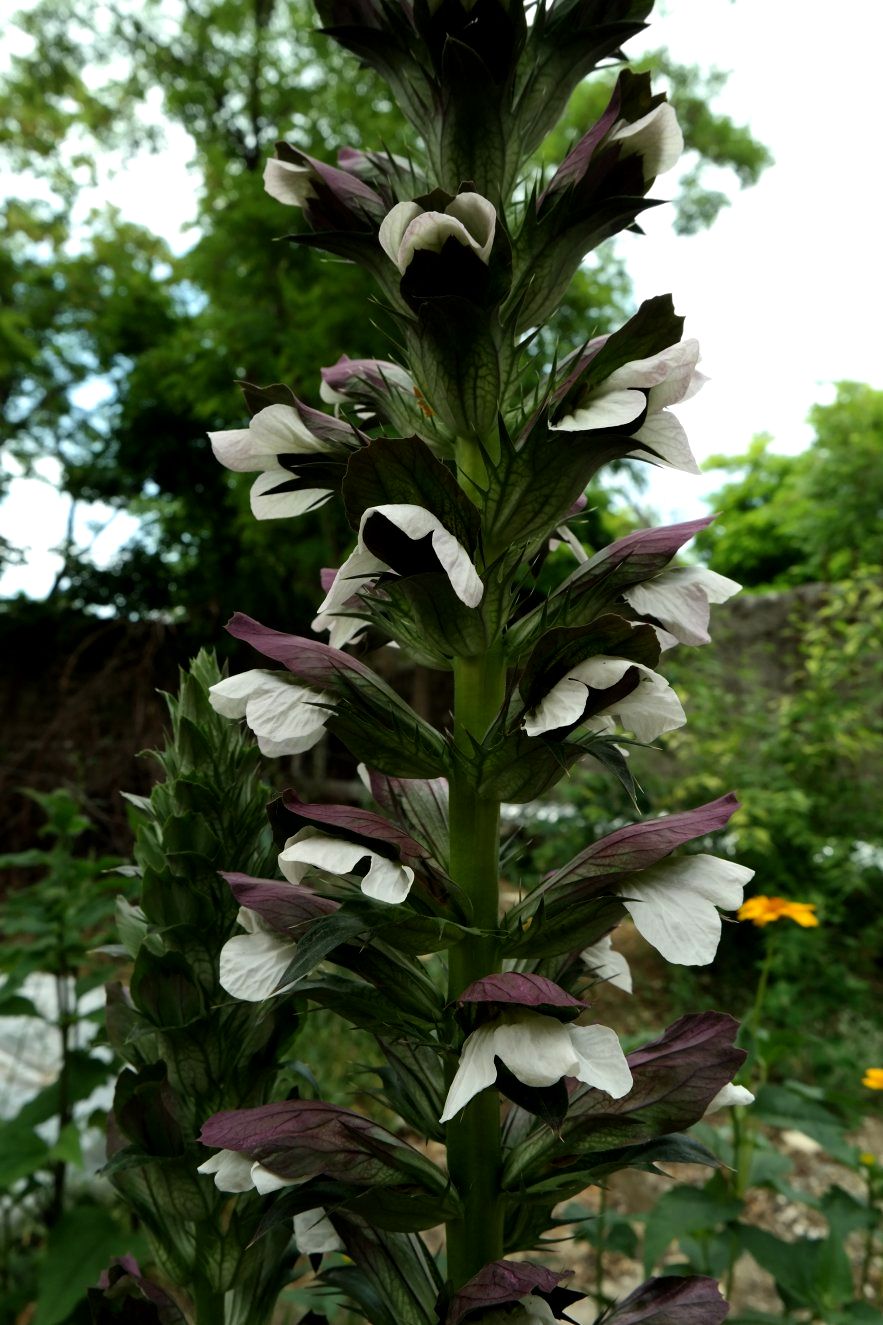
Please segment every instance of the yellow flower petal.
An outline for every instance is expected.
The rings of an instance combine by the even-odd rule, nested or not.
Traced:
[[[816,904],[800,902],[793,902],[781,897],[770,897],[763,895],[757,895],[744,902],[737,913],[739,920],[749,920],[761,927],[782,918],[790,918],[803,927],[815,927],[820,923],[814,913]]]
[[[883,1090],[883,1068],[867,1068],[861,1083],[868,1088],[878,1090]]]

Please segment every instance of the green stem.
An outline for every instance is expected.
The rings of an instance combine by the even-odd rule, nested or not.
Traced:
[[[497,1092],[488,1089],[472,1100],[446,1127],[447,1167],[463,1206],[463,1217],[447,1224],[448,1274],[456,1290],[487,1263],[503,1257],[503,1207],[499,1187],[501,1159],[500,1110]],[[471,903],[472,926],[483,933],[467,937],[449,952],[449,1000],[454,1001],[471,982],[501,969],[496,932],[499,921],[499,800],[480,797],[469,774],[462,772],[452,775],[450,783],[450,875]],[[456,745],[467,756],[471,749],[470,737],[480,742],[498,713],[505,694],[506,667],[502,649],[498,644],[482,655],[455,659],[454,736]],[[463,446],[459,454],[461,481],[466,487],[481,462],[475,448]]]
[[[602,1287],[607,1231],[607,1188],[602,1184],[599,1188],[599,1205],[596,1225],[595,1262],[595,1294],[596,1306],[599,1313],[603,1312],[607,1304]]]
[[[745,1023],[750,1032],[750,1063],[746,1085],[753,1090],[757,1084],[765,1079],[765,1066],[760,1055],[758,1037],[772,965],[773,948],[772,935],[765,935],[765,951],[752,1009]],[[744,1199],[748,1188],[755,1146],[754,1123],[748,1109],[737,1106],[732,1109],[735,1178],[733,1186],[734,1194],[740,1199]]]
[[[204,1281],[197,1281],[193,1287],[194,1321],[195,1325],[224,1325],[225,1317],[225,1293],[214,1289]]]
[[[864,1301],[866,1289],[869,1282],[872,1263],[877,1226],[876,1222],[869,1222],[865,1232],[862,1261],[860,1266],[858,1292],[859,1300]],[[867,1170],[865,1175],[868,1209],[869,1213],[874,1210],[874,1183],[871,1171]]]

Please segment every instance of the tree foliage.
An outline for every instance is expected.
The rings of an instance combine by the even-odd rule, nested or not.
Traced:
[[[883,557],[883,392],[855,382],[840,382],[833,403],[813,406],[808,416],[816,435],[810,447],[799,455],[777,455],[767,434],[755,438],[744,456],[712,458],[709,464],[735,476],[711,498],[720,518],[697,538],[697,546],[717,570],[751,587],[785,587],[814,582],[844,581],[864,567],[880,567]]]
[[[15,20],[30,48],[12,58],[0,91],[0,121],[26,130],[6,135],[5,164],[23,177],[21,192],[0,213],[5,252],[0,261],[0,393],[10,454],[28,472],[51,456],[60,486],[77,502],[103,502],[141,516],[140,530],[109,567],[98,569],[68,533],[53,596],[61,604],[134,615],[178,613],[211,631],[245,597],[266,620],[306,621],[323,545],[342,543],[345,533],[325,511],[311,517],[315,536],[300,538],[297,551],[248,516],[241,486],[208,461],[207,430],[243,426],[244,413],[234,380],[287,381],[309,402],[316,397],[315,363],[378,350],[377,335],[362,313],[368,291],[363,274],[280,241],[279,208],[255,185],[255,175],[280,136],[331,161],[340,146],[382,141],[393,152],[411,147],[378,80],[316,35],[305,0],[207,0],[89,3],[84,0],[42,0]],[[83,220],[78,192],[139,151],[157,149],[182,129],[191,137],[193,186],[198,198],[197,241],[181,255],[147,228],[107,207]],[[659,53],[649,61],[667,77],[694,155],[678,201],[681,229],[710,223],[725,199],[704,180],[706,166],[727,166],[742,185],[753,182],[770,158],[748,133],[705,105],[721,86],[721,76],[680,68]],[[607,329],[628,310],[630,285],[609,244],[598,265],[582,270],[557,328],[572,341]],[[577,88],[562,132],[571,137],[594,116],[601,89]],[[375,306],[390,358],[397,347],[384,310]]]

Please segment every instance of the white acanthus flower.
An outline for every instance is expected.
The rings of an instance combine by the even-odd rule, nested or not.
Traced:
[[[313,747],[322,737],[330,712],[326,695],[298,684],[289,673],[254,669],[224,679],[208,688],[209,700],[214,710],[225,717],[233,719],[244,718],[256,737],[261,753],[274,757],[301,753]]]
[[[239,909],[236,921],[245,932],[232,937],[225,942],[219,955],[219,982],[226,992],[241,1001],[260,1002],[287,992],[294,987],[294,982],[278,987],[296,952],[296,943],[266,924],[256,912],[244,906]]]
[[[634,991],[629,964],[625,956],[613,949],[611,936],[607,935],[586,948],[580,954],[581,959],[595,978],[606,982],[612,986],[630,994]]]
[[[651,579],[622,590],[622,596],[638,614],[655,617],[670,632],[676,642],[691,645],[701,645],[709,642],[708,628],[711,604],[724,603],[742,588],[737,582],[704,567],[687,566],[667,568]]]
[[[488,264],[495,234],[496,212],[491,202],[478,193],[464,192],[457,195],[442,211],[425,211],[416,201],[397,203],[381,223],[378,236],[381,247],[403,274],[419,249],[438,253],[449,238],[473,251],[483,263]]]
[[[363,532],[372,516],[380,515],[413,542],[429,537],[432,549],[455,594],[466,606],[477,607],[483,595],[482,581],[465,548],[445,527],[437,517],[423,507],[410,504],[392,504],[368,508],[361,516],[357,546],[339,569],[312,625],[314,631],[329,630],[331,646],[339,648],[351,641],[366,624],[362,619],[348,614],[353,612],[352,598],[362,589],[369,587],[381,574],[391,573],[392,568],[365,545]]]
[[[300,884],[311,866],[336,875],[350,874],[361,862],[369,862],[368,871],[360,881],[362,892],[372,899],[390,904],[400,904],[407,897],[414,879],[414,870],[364,845],[333,837],[315,828],[305,828],[286,841],[285,847],[278,857],[280,869],[290,883]]]
[[[266,163],[263,175],[264,188],[268,195],[283,204],[302,207],[305,203],[315,197],[315,192],[312,186],[313,171],[309,167],[276,158],[269,158]]]
[[[575,431],[622,429],[639,419],[646,409],[646,417],[632,439],[646,444],[654,454],[641,450],[630,452],[629,456],[693,473],[699,472],[682,425],[668,407],[691,399],[707,379],[697,370],[699,347],[697,339],[687,339],[647,358],[626,363],[594,388],[574,411],[551,425],[553,431]]]
[[[530,737],[579,723],[586,707],[588,689],[604,690],[615,686],[631,668],[640,674],[638,685],[629,694],[615,700],[580,724],[583,729],[600,733],[612,731],[617,724],[626,731],[632,731],[637,741],[648,742],[683,725],[687,719],[679,699],[666,680],[647,666],[623,658],[595,656],[573,667],[525,717],[524,729]]]
[[[565,1077],[573,1077],[616,1098],[626,1095],[632,1086],[632,1076],[615,1032],[608,1027],[567,1025],[553,1017],[525,1009],[506,1012],[478,1028],[465,1041],[457,1070],[447,1095],[440,1121],[447,1122],[476,1095],[496,1082],[497,1074],[495,1058],[499,1058],[510,1072],[529,1087],[549,1087]]]
[[[671,170],[678,161],[684,149],[684,139],[674,109],[666,100],[639,119],[631,123],[623,119],[614,125],[606,140],[607,144],[620,143],[622,156],[638,154],[642,157],[643,172],[645,181],[651,180]]]
[[[302,1179],[287,1179],[273,1173],[258,1162],[237,1151],[223,1149],[218,1151],[197,1168],[197,1172],[212,1176],[219,1191],[239,1193],[255,1189],[262,1195],[299,1183]]]
[[[314,1255],[343,1250],[343,1244],[334,1229],[323,1208],[319,1207],[294,1215],[294,1237],[297,1248],[303,1255]]]
[[[274,403],[256,412],[247,428],[208,433],[215,458],[227,468],[237,472],[259,472],[249,495],[252,512],[257,520],[296,517],[325,503],[332,494],[331,489],[314,488],[274,491],[293,479],[293,475],[280,461],[280,456],[325,453],[333,448],[310,432],[293,406]]]
[[[736,910],[742,903],[744,889],[755,871],[731,861],[705,854],[695,854],[670,858],[630,875],[618,888],[623,904],[641,935],[670,963],[685,965],[707,965],[714,960],[721,934],[721,920],[718,908],[728,911]]]
[[[537,1294],[531,1293],[520,1299],[517,1304],[492,1310],[480,1317],[479,1325],[558,1325],[559,1317],[556,1317],[549,1303]]]
[[[732,1083],[726,1083],[717,1093],[710,1102],[705,1111],[703,1118],[711,1115],[725,1108],[734,1107],[744,1107],[754,1102],[755,1096],[750,1090],[743,1086]]]

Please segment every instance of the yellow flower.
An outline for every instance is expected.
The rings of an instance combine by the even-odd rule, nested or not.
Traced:
[[[764,895],[757,895],[744,902],[737,914],[739,920],[750,920],[756,925],[761,927],[781,918],[789,918],[802,927],[816,927],[820,923],[815,915],[815,904],[790,901],[780,897],[768,897]]]
[[[865,1087],[876,1090],[883,1090],[883,1068],[867,1068],[862,1083]]]
[[[861,1152],[858,1157],[859,1164],[865,1167],[870,1168],[875,1167],[877,1162],[876,1157],[872,1152]]]

